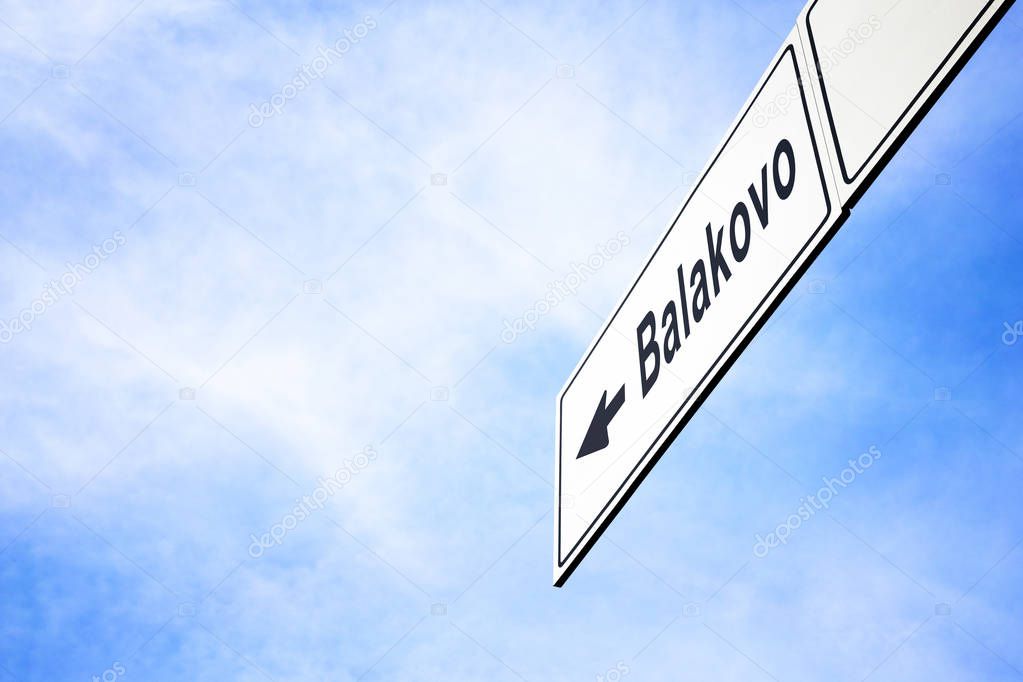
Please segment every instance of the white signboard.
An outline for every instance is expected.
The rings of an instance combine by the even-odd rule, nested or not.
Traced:
[[[633,285],[564,388],[558,403],[556,485],[555,584],[562,582],[727,368],[788,290],[841,218],[829,165],[821,146],[822,133],[812,95],[804,87],[805,68],[796,42],[787,43]]]
[[[554,584],[561,586],[710,392],[848,215],[854,204],[1011,5],[1011,0],[811,0],[773,63],[647,263],[563,388],[557,403],[554,556]]]

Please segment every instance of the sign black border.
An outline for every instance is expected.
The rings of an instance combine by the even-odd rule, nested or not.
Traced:
[[[721,147],[700,179],[615,312],[561,394],[559,401],[559,421],[563,422],[565,396],[632,293],[719,158],[724,152],[766,86],[787,56],[791,58],[795,71],[807,125],[815,155],[827,209],[825,217],[802,248],[696,386],[683,400],[681,405],[627,476],[569,551],[567,557],[562,560],[561,506],[562,494],[561,479],[563,448],[561,422],[558,431],[558,492],[557,564],[560,569],[570,562],[573,554],[598,522],[600,526],[571,563],[570,567],[556,579],[555,586],[562,586],[593,545],[614,519],[691,418],[774,312],[844,222],[848,211],[841,214],[827,237],[822,240],[785,287],[774,299],[764,315],[739,346],[729,356],[729,350],[749,326],[751,320],[757,316],[799,259],[833,216],[834,206],[827,182],[820,150],[810,113],[801,71],[794,44],[789,42]],[[689,412],[675,427],[668,438],[660,440],[689,404]],[[636,473],[643,469],[609,512],[609,508]],[[694,402],[689,402],[700,390],[701,385],[706,387]],[[659,441],[660,445],[651,459],[650,455]]]

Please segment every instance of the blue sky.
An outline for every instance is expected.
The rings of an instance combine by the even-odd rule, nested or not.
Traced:
[[[802,2],[393,2],[388,5],[210,0],[131,0],[70,9],[57,2],[0,3],[0,341],[0,680],[513,680],[660,679],[1023,680],[1023,440],[1019,385],[1023,355],[1023,269],[1021,9],[1013,9],[856,208],[852,217],[670,450],[564,589],[550,587],[554,398],[794,23]],[[763,558],[754,555],[756,536],[773,532],[814,492],[871,447],[881,455],[830,503]],[[586,258],[623,231],[630,244],[510,344],[501,333]],[[250,114],[347,34],[345,52],[256,126]],[[253,549],[254,540],[273,531],[280,540]],[[47,283],[67,277],[66,293]]]

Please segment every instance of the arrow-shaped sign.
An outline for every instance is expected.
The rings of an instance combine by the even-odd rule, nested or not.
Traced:
[[[625,385],[623,384],[609,404],[607,402],[607,391],[605,390],[587,431],[576,459],[578,459],[602,450],[609,445],[608,427],[625,402]]]
[[[850,214],[851,209],[1015,0],[809,0],[797,23],[640,272],[572,374],[558,398],[556,415],[554,583],[562,585],[711,392]],[[607,387],[622,384],[609,402]]]

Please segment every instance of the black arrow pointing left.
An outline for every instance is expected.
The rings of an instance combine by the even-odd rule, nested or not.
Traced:
[[[623,384],[609,404],[607,400],[608,394],[605,390],[587,431],[576,459],[578,459],[594,453],[606,448],[609,444],[608,428],[610,423],[621,408],[625,401],[625,385]]]

